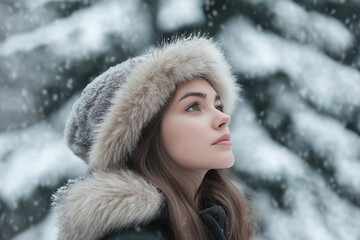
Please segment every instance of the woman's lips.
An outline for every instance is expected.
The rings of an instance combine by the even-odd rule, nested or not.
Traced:
[[[230,134],[225,134],[223,135],[217,139],[214,143],[211,144],[214,145],[219,145],[232,146],[232,144],[230,140],[231,140],[231,138]]]

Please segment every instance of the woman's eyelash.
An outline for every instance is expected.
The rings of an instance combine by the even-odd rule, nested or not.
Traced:
[[[191,105],[186,108],[186,111],[200,111],[199,107],[200,105],[200,103],[198,102],[193,102]],[[223,112],[223,105],[219,105],[215,106],[216,109],[222,112]]]
[[[196,111],[200,111],[201,110],[197,107],[201,104],[198,102],[193,102],[190,106],[186,108],[186,111],[195,111],[193,110],[189,110],[192,108],[196,108]]]

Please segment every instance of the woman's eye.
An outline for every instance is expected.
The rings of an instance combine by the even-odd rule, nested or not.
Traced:
[[[200,104],[196,102],[192,104],[185,110],[191,112],[196,111],[200,111],[199,106]]]
[[[220,112],[224,112],[224,106],[222,105],[218,105],[220,106],[216,106],[216,109],[220,111]]]
[[[223,105],[220,105],[216,106],[216,109],[222,112],[223,112]]]

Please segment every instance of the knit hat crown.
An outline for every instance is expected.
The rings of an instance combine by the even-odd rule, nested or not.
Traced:
[[[126,157],[133,154],[143,128],[164,106],[179,84],[189,81],[197,77],[205,78],[214,88],[221,98],[226,113],[232,113],[237,99],[239,88],[220,49],[212,40],[199,36],[194,36],[189,38],[178,38],[169,43],[165,43],[143,55],[128,60],[109,69],[89,83],[73,106],[65,127],[65,137],[67,144],[73,153],[91,165],[89,167],[105,169],[115,167],[125,167]]]

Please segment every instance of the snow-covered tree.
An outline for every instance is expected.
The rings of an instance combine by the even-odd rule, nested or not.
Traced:
[[[203,0],[101,0],[58,1],[42,0],[2,0],[0,6],[0,146],[0,239],[32,240],[56,239],[55,220],[50,210],[50,196],[69,179],[81,176],[86,170],[86,165],[72,154],[63,141],[63,128],[72,104],[86,84],[109,67],[128,58],[139,54],[174,34],[197,32],[207,33],[219,42],[243,88],[242,101],[232,117],[231,129],[236,163],[232,170],[250,187],[256,191],[253,201],[260,227],[256,239],[309,239],[313,240],[360,239],[360,43],[360,2],[356,0]]]

